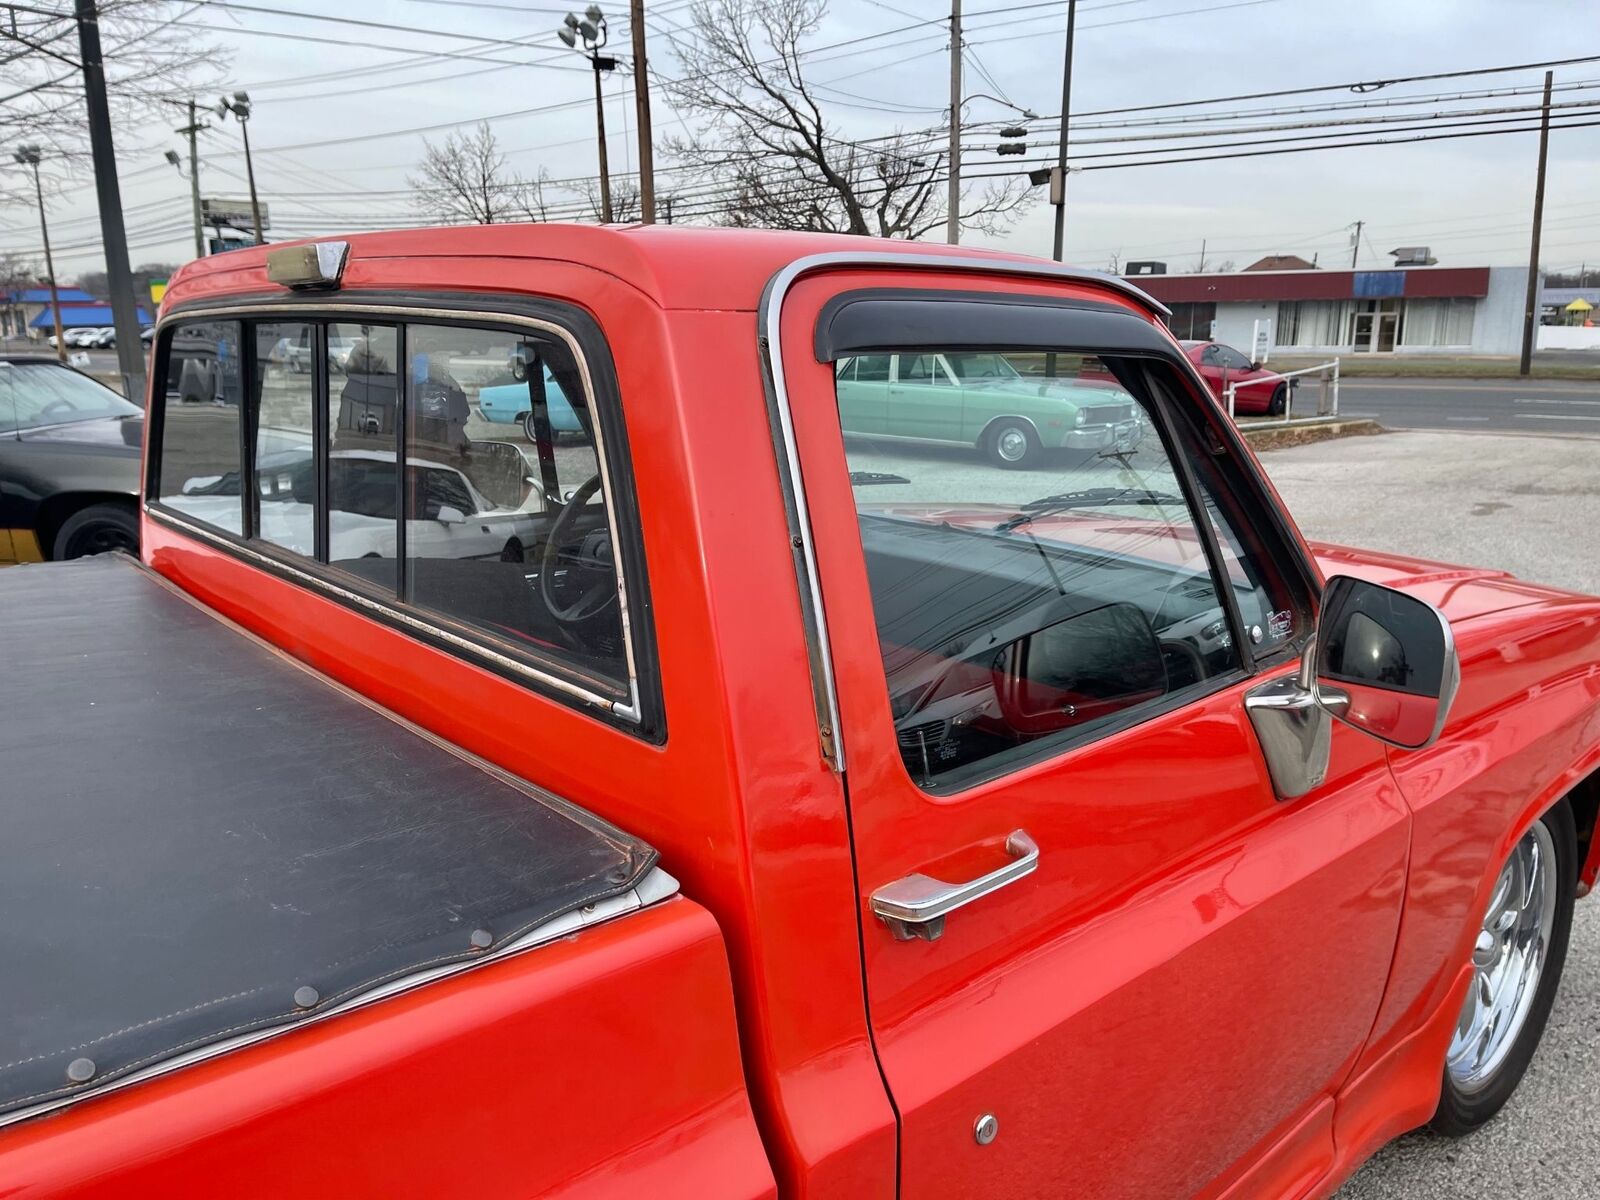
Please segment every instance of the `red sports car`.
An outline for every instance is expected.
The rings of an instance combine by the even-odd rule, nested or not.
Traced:
[[[1230,383],[1236,385],[1235,414],[1283,415],[1287,406],[1290,384],[1234,348],[1216,341],[1183,341],[1181,345],[1212,393],[1226,406],[1226,389]]]

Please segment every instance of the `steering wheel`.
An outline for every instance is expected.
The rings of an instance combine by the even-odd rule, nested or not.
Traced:
[[[598,472],[575,491],[552,527],[542,550],[539,583],[540,596],[552,618],[562,624],[580,624],[604,612],[619,600],[609,532],[604,525],[573,538],[573,529],[587,502],[600,487],[601,478]],[[583,583],[578,599],[565,605],[556,598],[554,582],[557,568],[565,566],[568,581],[575,577]]]

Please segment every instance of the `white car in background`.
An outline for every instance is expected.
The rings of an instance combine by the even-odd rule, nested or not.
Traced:
[[[416,477],[423,514],[406,522],[407,553],[409,557],[463,559],[520,559],[524,548],[534,544],[543,519],[538,511],[497,507],[460,470],[442,463],[412,459],[406,466]],[[329,559],[335,562],[396,556],[396,484],[394,455],[388,452],[355,450],[330,453]],[[264,456],[256,468],[260,490],[257,537],[297,553],[313,557],[314,501],[312,482],[313,460],[304,448]],[[180,511],[224,528],[238,525],[238,475],[192,477],[183,484]]]

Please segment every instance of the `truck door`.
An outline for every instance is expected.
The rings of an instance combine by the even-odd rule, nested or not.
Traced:
[[[1310,631],[1314,581],[1250,467],[1211,441],[1197,393],[1144,316],[1088,314],[1081,301],[1034,315],[1016,295],[1003,305],[976,300],[952,323],[952,300],[930,305],[929,329],[959,329],[963,348],[1098,353],[1152,428],[1136,452],[1010,473],[930,448],[895,487],[853,488],[848,473],[871,439],[842,443],[830,379],[794,298],[784,356],[827,620],[857,864],[870,1026],[899,1119],[903,1197],[1071,1195],[1111,1200],[1289,1193],[1319,1177],[1332,1162],[1332,1096],[1353,1067],[1382,998],[1402,903],[1409,821],[1378,744],[1337,726],[1326,780],[1307,795],[1279,800],[1243,703],[1247,692],[1290,670]],[[815,342],[820,353],[917,334],[902,290],[891,327],[874,328],[865,301]]]

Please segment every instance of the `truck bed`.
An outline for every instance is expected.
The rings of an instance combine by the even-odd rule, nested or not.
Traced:
[[[543,937],[665,896],[674,889],[649,846],[581,810],[434,739],[237,628],[125,556],[0,571],[0,606],[8,633],[0,657],[5,715],[0,724],[0,968],[6,1000],[0,1019],[0,1125],[320,1017],[339,1009],[516,951]]]

